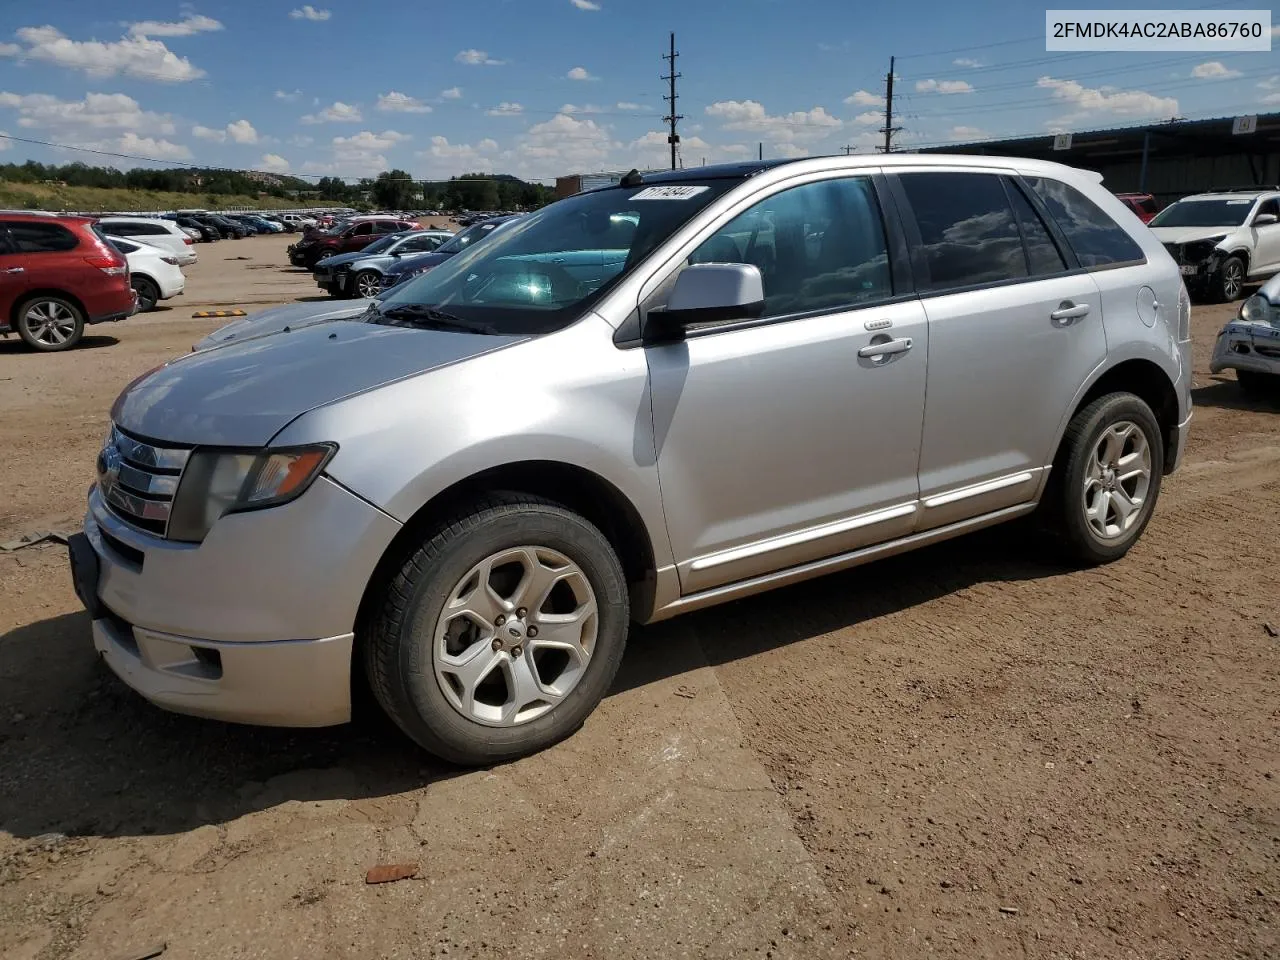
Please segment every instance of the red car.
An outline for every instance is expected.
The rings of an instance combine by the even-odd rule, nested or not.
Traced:
[[[121,320],[135,312],[137,298],[131,286],[127,260],[103,238],[93,219],[28,212],[0,212],[0,333],[16,332],[29,347],[46,352],[67,350],[79,342],[87,324]]]
[[[1152,195],[1144,193],[1123,193],[1115,195],[1135,213],[1143,223],[1148,223],[1159,211],[1159,206]]]
[[[319,260],[332,255],[359,251],[381,237],[392,233],[421,228],[418,222],[384,217],[364,217],[337,224],[326,231],[321,231],[308,235],[287,249],[292,265],[311,269]]]

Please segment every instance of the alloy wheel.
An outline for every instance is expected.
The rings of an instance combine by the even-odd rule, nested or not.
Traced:
[[[362,298],[372,298],[377,296],[381,288],[381,283],[379,275],[371,271],[363,271],[355,279],[355,286],[358,296]]]
[[[1225,300],[1234,301],[1240,294],[1243,282],[1243,269],[1239,260],[1233,258],[1228,260],[1224,265],[1222,271],[1222,289]]]
[[[1149,442],[1143,430],[1132,421],[1119,421],[1108,426],[1095,443],[1086,469],[1082,504],[1085,517],[1093,534],[1101,540],[1114,540],[1124,536],[1139,522],[1145,512],[1152,479],[1152,460]]]
[[[599,617],[595,593],[582,569],[565,555],[543,546],[515,546],[489,556],[473,567],[451,591],[434,629],[432,655],[436,677],[449,703],[464,717],[488,726],[507,727],[520,726],[547,713],[568,696],[582,679],[595,647]]]
[[[66,306],[55,301],[35,301],[28,306],[24,313],[24,321],[33,339],[50,347],[61,346],[74,336],[76,328],[76,317]]]

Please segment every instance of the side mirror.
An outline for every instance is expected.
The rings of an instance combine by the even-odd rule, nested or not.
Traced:
[[[646,318],[644,338],[647,343],[683,339],[687,327],[698,324],[724,322],[754,318],[762,315],[765,303],[762,278],[759,269],[754,265],[736,263],[702,263],[686,266],[677,278],[664,309],[650,311]]]
[[[1258,227],[1275,224],[1280,221],[1277,215],[1269,213],[1260,213],[1253,220],[1253,226]]]

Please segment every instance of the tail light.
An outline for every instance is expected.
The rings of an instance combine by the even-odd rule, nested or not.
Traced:
[[[86,263],[101,270],[108,276],[122,276],[127,274],[128,270],[127,261],[107,256],[84,257]]]
[[[165,263],[176,266],[179,262],[176,258],[168,256],[160,257]]]
[[[191,237],[187,236],[183,238],[185,245],[193,245],[194,241]]]

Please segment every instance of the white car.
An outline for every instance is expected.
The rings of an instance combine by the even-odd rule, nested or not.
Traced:
[[[287,213],[279,215],[282,221],[294,223],[297,227],[300,230],[307,226],[314,226],[317,222],[315,218],[299,214],[293,214]]]
[[[109,236],[126,238],[167,250],[175,257],[180,265],[189,265],[197,260],[193,239],[174,221],[157,218],[106,216],[98,220],[99,227]]]
[[[168,250],[132,240],[109,236],[109,242],[126,257],[130,271],[130,283],[138,297],[138,312],[147,312],[154,309],[158,301],[171,299],[184,293],[186,278],[178,264],[178,260]]]
[[[1240,297],[1246,282],[1263,280],[1280,271],[1280,188],[1251,187],[1190,196],[1170,204],[1147,224],[1178,264],[1190,292],[1219,302],[1234,301]]]

